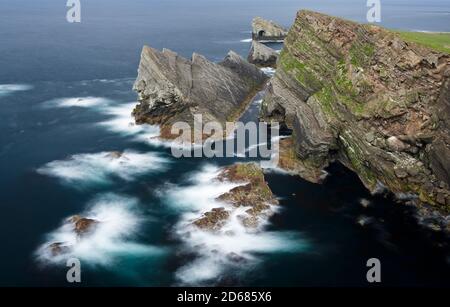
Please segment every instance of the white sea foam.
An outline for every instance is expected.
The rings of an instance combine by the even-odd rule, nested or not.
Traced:
[[[77,107],[91,108],[102,114],[111,116],[111,118],[96,124],[101,127],[102,127],[111,132],[120,134],[124,136],[134,136],[134,140],[140,142],[147,142],[156,145],[162,145],[159,140],[152,141],[159,136],[160,130],[158,126],[155,126],[144,124],[137,125],[133,116],[132,117],[132,112],[137,103],[138,102],[123,103],[119,104],[106,98],[98,97],[76,97],[74,98],[61,98],[48,101],[44,103],[44,107],[58,107],[62,108]]]
[[[248,39],[244,39],[240,40],[240,42],[249,43],[247,42],[252,42],[252,38],[246,38]]]
[[[263,67],[265,68],[261,68],[261,69],[266,75],[271,77],[275,75],[276,69],[269,67]]]
[[[153,138],[159,135],[159,129],[157,126],[153,126],[145,124],[139,125],[135,124],[135,121],[132,115],[132,111],[136,105],[136,102],[128,103],[105,107],[100,110],[103,114],[111,115],[112,118],[102,122],[99,125],[106,128],[107,130],[127,136],[135,136],[136,141],[142,141]]]
[[[82,237],[79,236],[74,232],[73,225],[66,220],[62,226],[47,235],[44,244],[37,249],[36,253],[36,257],[39,262],[43,264],[58,264],[65,265],[66,260],[74,257],[85,263],[92,265],[100,265],[107,266],[112,265],[118,260],[123,257],[141,257],[158,256],[164,253],[164,249],[149,245],[145,245],[134,241],[138,231],[144,221],[139,217],[143,215],[138,210],[138,203],[136,199],[112,194],[105,194],[95,200],[87,211],[81,214],[82,217],[93,219],[99,222],[91,233]],[[61,243],[69,248],[68,252],[57,255],[53,255],[48,246],[54,243]]]
[[[31,85],[23,84],[0,84],[0,97],[8,95],[14,93],[14,92],[25,91],[29,90],[33,88]]]
[[[221,170],[215,166],[207,165],[199,172],[193,175],[188,186],[171,188],[169,192],[169,204],[176,210],[181,211],[181,218],[174,231],[182,240],[187,252],[192,253],[197,256],[194,260],[181,267],[175,274],[181,284],[194,285],[201,285],[207,282],[215,282],[232,267],[239,267],[233,272],[243,272],[262,261],[256,254],[279,252],[298,252],[305,248],[306,244],[300,237],[298,233],[284,232],[270,232],[264,231],[265,226],[269,223],[268,219],[270,212],[260,218],[260,228],[251,230],[245,227],[241,221],[250,207],[242,207],[236,208],[230,204],[221,202],[215,199],[235,187],[246,183],[234,183],[219,181],[217,177]],[[218,207],[222,207],[231,212],[230,217],[224,226],[217,232],[206,231],[193,226],[192,222],[206,212]],[[271,213],[278,211],[277,206],[272,206]]]
[[[90,96],[86,97],[81,97],[63,98],[59,98],[48,101],[44,104],[45,106],[65,108],[74,107],[91,108],[93,107],[104,106],[112,102],[109,99],[101,97],[93,97]]]
[[[113,178],[120,178],[124,180],[131,181],[137,177],[151,171],[160,171],[164,170],[167,164],[168,160],[154,153],[142,153],[131,151],[125,151],[121,154],[112,152],[104,152],[89,154],[79,154],[71,156],[70,159],[53,161],[38,169],[38,173],[59,178],[69,184],[73,184],[77,187],[82,187],[85,185],[110,183]]]

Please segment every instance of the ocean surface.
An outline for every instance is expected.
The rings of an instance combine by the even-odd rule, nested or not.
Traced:
[[[279,209],[260,233],[247,233],[231,222],[229,226],[234,235],[207,235],[186,229],[187,221],[214,206],[214,198],[230,189],[229,185],[213,181],[220,167],[249,160],[237,157],[224,159],[173,158],[167,145],[152,139],[159,132],[156,127],[133,125],[130,113],[137,100],[132,88],[143,44],[171,49],[188,58],[195,51],[214,61],[219,61],[232,49],[246,57],[250,45],[251,19],[258,16],[274,20],[288,27],[293,21],[298,10],[306,8],[364,22],[367,9],[365,0],[326,1],[260,0],[200,0],[128,1],[110,0],[82,1],[81,23],[71,24],[66,21],[65,1],[0,0],[0,286],[75,286],[66,281],[65,259],[49,257],[44,247],[49,243],[63,241],[74,244],[73,256],[80,259],[82,267],[82,286],[117,286],[230,285],[263,286],[369,286],[366,279],[368,258],[379,258],[382,266],[382,286],[450,286],[450,252],[445,238],[417,224],[412,209],[386,197],[369,195],[355,174],[338,164],[328,168],[329,176],[323,185],[316,185],[276,171],[268,171],[265,178],[280,201]],[[390,28],[425,31],[450,31],[450,3],[446,0],[418,1],[382,1],[382,25]],[[80,243],[63,221],[76,213],[103,221],[95,234]],[[260,101],[258,95],[244,116],[245,121],[256,120]],[[120,161],[112,161],[108,152],[125,152]],[[245,261],[230,261],[226,256],[231,254]]]

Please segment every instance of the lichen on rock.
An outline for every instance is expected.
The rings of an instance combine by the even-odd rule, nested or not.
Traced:
[[[339,161],[357,173],[367,188],[373,191],[382,184],[395,193],[411,193],[416,195],[423,205],[432,206],[444,215],[450,214],[450,55],[404,40],[395,32],[371,25],[365,25],[309,11],[300,11],[287,37],[277,65],[277,72],[268,86],[267,94],[262,105],[261,117],[269,121],[277,121],[293,130],[293,147],[295,158],[300,160],[301,164],[321,170],[334,161]],[[299,172],[304,178],[314,181],[309,172]],[[294,164],[290,158],[290,165]]]

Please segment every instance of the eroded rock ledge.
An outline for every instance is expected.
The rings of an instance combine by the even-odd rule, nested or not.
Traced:
[[[369,190],[373,191],[382,185],[403,198],[416,199],[444,215],[449,215],[450,208],[450,56],[417,44],[404,41],[395,33],[375,26],[363,25],[313,12],[300,11],[287,37],[277,65],[277,72],[270,84],[262,106],[262,118],[281,122],[293,130],[294,155],[305,167],[298,173],[307,179],[317,178],[317,174],[331,162],[337,160],[356,172]]]
[[[186,59],[172,51],[165,49],[161,52],[150,47],[145,46],[142,51],[137,80],[134,85],[134,89],[139,93],[139,102],[133,113],[137,123],[159,124],[162,129],[162,137],[171,138],[170,128],[173,123],[180,121],[192,124],[194,120],[194,114],[202,114],[204,122],[215,121],[223,124],[227,121],[233,121],[239,117],[258,90],[262,88],[268,77],[254,65],[249,63],[233,51],[229,52],[225,59],[219,63],[213,63],[201,55],[194,53],[191,60]]]

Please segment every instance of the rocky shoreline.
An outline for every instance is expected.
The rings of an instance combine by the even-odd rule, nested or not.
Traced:
[[[216,64],[195,53],[189,61],[166,49],[161,52],[149,47],[143,49],[138,77],[134,86],[139,95],[139,102],[134,111],[136,122],[161,125],[161,138],[172,138],[169,128],[176,121],[194,122],[193,114],[203,114],[203,121],[217,121],[221,123],[237,120],[255,93],[266,85],[267,78],[258,67],[277,67],[275,76],[270,80],[261,109],[261,119],[269,122],[276,121],[293,132],[291,137],[280,142],[280,167],[315,183],[321,183],[326,176],[324,169],[336,160],[357,173],[364,185],[372,192],[386,188],[400,199],[424,208],[419,212],[438,212],[445,222],[450,212],[450,114],[450,55],[404,40],[394,32],[374,26],[361,24],[309,11],[300,11],[292,28],[287,32],[275,23],[256,18],[252,22],[253,42],[247,61],[231,51],[222,62]],[[196,223],[211,228],[220,227],[220,220],[225,220],[229,213],[219,208],[208,213]],[[229,201],[252,201],[241,197],[252,194],[254,186],[238,187],[232,194],[222,197]],[[280,54],[260,43],[275,38],[286,41]]]

